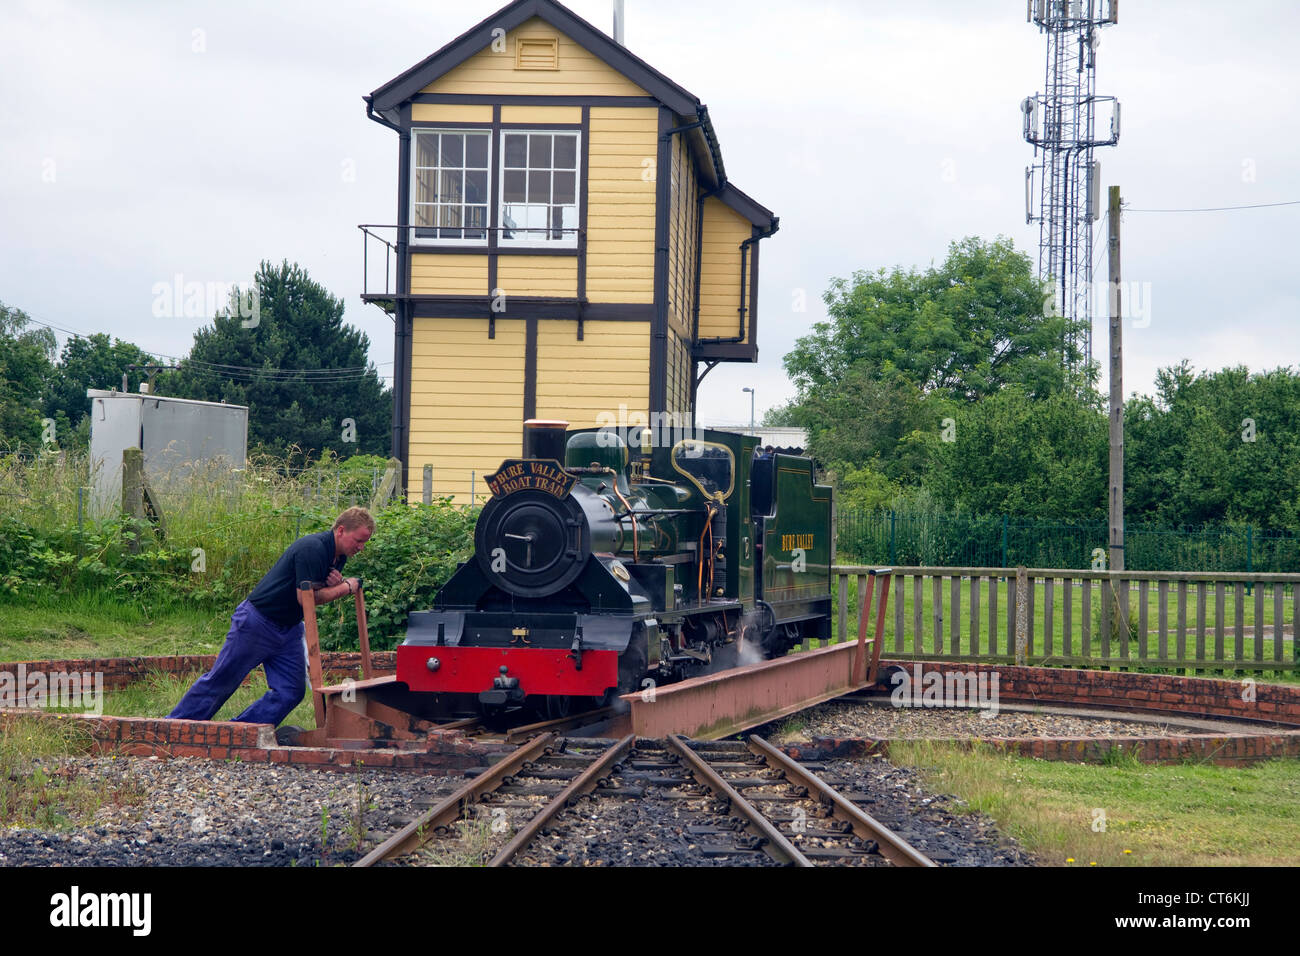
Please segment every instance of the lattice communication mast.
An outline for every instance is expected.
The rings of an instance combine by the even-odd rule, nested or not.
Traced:
[[[1034,146],[1034,164],[1026,169],[1026,222],[1040,221],[1039,276],[1045,283],[1054,283],[1056,308],[1069,319],[1086,321],[1083,342],[1071,332],[1065,344],[1077,347],[1084,361],[1092,360],[1092,323],[1093,223],[1099,218],[1103,203],[1099,163],[1093,159],[1093,147],[1115,145],[1119,139],[1120,107],[1115,97],[1095,95],[1096,55],[1100,28],[1117,23],[1117,0],[1028,0],[1027,19],[1047,35],[1046,90],[1022,101],[1024,139]],[[1109,137],[1098,138],[1095,129],[1098,107],[1110,108]]]

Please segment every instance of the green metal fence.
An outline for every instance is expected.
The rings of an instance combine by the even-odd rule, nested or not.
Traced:
[[[912,566],[1018,566],[1090,570],[1105,552],[1107,540],[1106,522],[1062,523],[1004,515],[873,513],[848,511],[836,514],[837,560]],[[1209,526],[1198,528],[1172,528],[1134,522],[1125,528],[1126,567],[1131,570],[1285,573],[1300,571],[1300,535],[1290,531],[1264,530],[1248,526]]]

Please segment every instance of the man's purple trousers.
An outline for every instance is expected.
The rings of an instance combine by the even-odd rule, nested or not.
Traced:
[[[239,605],[231,619],[231,628],[211,670],[199,679],[168,716],[181,719],[210,720],[253,669],[260,665],[264,667],[269,689],[266,694],[232,720],[240,722],[278,724],[297,706],[305,692],[306,659],[303,624],[299,622],[284,629],[264,616],[246,600]]]

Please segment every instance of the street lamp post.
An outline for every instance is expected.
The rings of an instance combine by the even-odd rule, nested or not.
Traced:
[[[744,387],[743,390],[751,395],[751,410],[750,433],[752,436],[754,433],[755,422],[754,419],[754,403],[755,389],[751,387]]]

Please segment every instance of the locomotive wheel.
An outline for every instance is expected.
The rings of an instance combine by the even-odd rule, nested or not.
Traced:
[[[787,632],[789,625],[777,625],[774,609],[765,601],[760,600],[755,603],[759,614],[755,625],[760,635],[759,641],[766,658],[771,659],[777,658],[785,655],[789,649],[789,644],[787,640]]]

